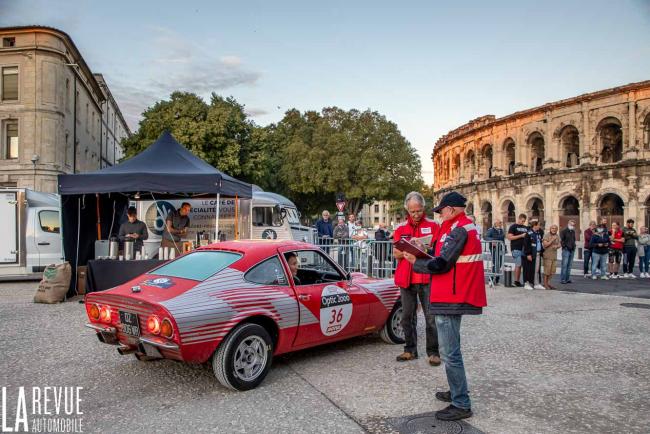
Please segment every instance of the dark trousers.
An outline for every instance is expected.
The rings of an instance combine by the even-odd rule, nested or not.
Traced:
[[[530,285],[534,285],[535,273],[535,265],[537,254],[536,252],[531,256],[533,260],[528,260],[528,257],[526,255],[522,256],[522,264],[524,280],[524,283],[528,282]]]
[[[401,324],[404,332],[405,340],[404,351],[417,354],[417,304],[419,298],[425,318],[426,327],[426,351],[428,356],[434,355],[439,356],[439,347],[437,330],[435,320],[435,316],[429,312],[429,284],[413,284],[408,289],[400,288],[401,298],[403,311]]]
[[[624,253],[626,260],[624,266],[624,273],[632,274],[636,258],[637,250],[636,246],[624,246]]]
[[[590,249],[584,249],[583,252],[583,274],[590,274],[591,269],[589,265],[590,261],[592,258],[592,250]]]

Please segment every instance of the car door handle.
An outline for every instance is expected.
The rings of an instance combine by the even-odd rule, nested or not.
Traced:
[[[41,246],[50,245],[50,243],[48,242],[39,242],[38,245],[43,245]]]
[[[302,301],[307,301],[311,299],[310,295],[306,294],[300,294],[298,297],[299,300]]]

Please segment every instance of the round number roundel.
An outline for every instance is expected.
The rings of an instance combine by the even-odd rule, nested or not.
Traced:
[[[331,336],[335,335],[345,328],[349,321],[352,315],[353,307],[349,294],[344,289],[334,285],[328,285],[323,290],[321,295],[320,324],[322,333],[326,336]]]

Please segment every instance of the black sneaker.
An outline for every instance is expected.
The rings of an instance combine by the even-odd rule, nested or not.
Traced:
[[[523,286],[519,281],[515,281],[514,284],[515,287],[523,287]]]
[[[436,399],[437,399],[444,402],[452,402],[450,391],[447,391],[443,392],[436,392],[435,395]]]
[[[449,405],[448,407],[435,413],[437,419],[447,421],[452,421],[459,420],[471,417],[472,413],[471,409],[463,409],[456,407],[453,405]]]

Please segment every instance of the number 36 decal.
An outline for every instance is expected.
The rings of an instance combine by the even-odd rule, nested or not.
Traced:
[[[323,290],[321,296],[320,323],[322,333],[327,336],[332,336],[337,334],[346,327],[352,315],[353,307],[349,294],[342,288],[332,285],[328,285]]]

